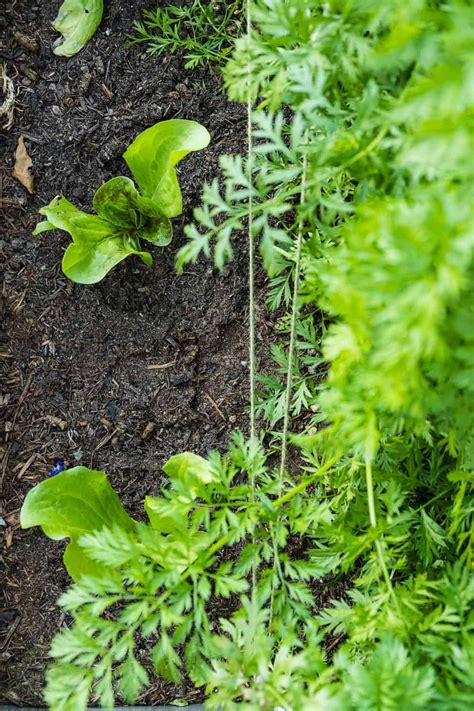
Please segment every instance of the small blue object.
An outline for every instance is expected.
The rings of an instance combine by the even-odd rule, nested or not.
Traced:
[[[60,473],[65,470],[64,460],[60,459],[56,459],[55,462],[55,467],[50,471],[49,476],[52,477]]]

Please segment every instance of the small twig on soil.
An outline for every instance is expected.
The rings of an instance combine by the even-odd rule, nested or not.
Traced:
[[[94,456],[97,451],[103,447],[116,435],[120,428],[116,428],[110,433],[105,436],[98,444],[94,449],[91,454],[90,463],[89,467],[92,468],[93,460]]]
[[[4,478],[7,468],[9,457],[10,452],[12,447],[12,443],[11,443],[7,446],[2,462],[2,472],[0,482],[0,493],[2,492],[3,488],[3,482]]]
[[[105,83],[101,83],[101,88],[105,95],[110,99],[114,98],[113,97],[113,92],[107,87]]]
[[[226,422],[227,422],[226,418],[216,403],[209,394],[205,393],[204,396],[210,403],[211,405],[222,419]]]
[[[5,651],[13,636],[21,620],[21,616],[19,615],[13,622],[9,630],[1,647],[0,646],[0,651]]]
[[[24,302],[26,296],[27,290],[28,289],[24,289],[17,304],[14,306],[13,311],[14,314],[18,313]]]
[[[326,653],[330,652],[346,637],[345,633],[342,633],[337,636],[331,643],[331,644],[326,647]]]
[[[21,202],[16,198],[5,197],[1,197],[3,198],[0,198],[0,206],[2,207],[6,206],[4,207],[22,208],[23,206]]]
[[[175,365],[176,364],[176,360],[170,362],[162,364],[153,364],[146,366],[146,369],[149,370],[166,369],[171,367]]]
[[[21,479],[26,472],[37,457],[37,453],[35,451],[30,457],[27,461],[21,468],[17,476],[17,479]]]
[[[21,409],[23,403],[26,398],[28,391],[30,387],[33,376],[33,373],[30,373],[27,378],[25,385],[19,399],[14,415],[11,429],[13,430],[16,420]]]

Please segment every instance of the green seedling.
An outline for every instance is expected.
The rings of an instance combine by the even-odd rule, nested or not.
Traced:
[[[93,199],[94,215],[77,208],[64,197],[55,197],[50,204],[39,210],[47,219],[38,224],[33,234],[37,235],[50,229],[60,229],[69,233],[72,240],[63,257],[62,268],[65,275],[74,282],[88,284],[99,282],[116,264],[134,253],[149,267],[152,263],[152,255],[141,248],[141,239],[163,248],[172,240],[172,227],[170,219],[182,213],[182,198],[175,169],[176,164],[189,153],[205,148],[211,140],[208,131],[197,122],[185,120],[169,120],[157,124],[141,133],[124,153],[124,158],[142,192],[138,191],[132,180],[124,176],[112,178],[98,189]]]
[[[76,467],[40,483],[29,492],[23,504],[21,512],[21,525],[24,529],[39,525],[48,537],[54,540],[70,539],[64,553],[64,564],[69,574],[75,581],[86,575],[99,575],[104,572],[98,564],[87,556],[77,542],[82,536],[101,529],[114,527],[129,531],[134,531],[135,522],[129,517],[104,473],[87,469],[83,467]]]
[[[56,55],[70,57],[78,53],[94,34],[101,21],[103,13],[103,0],[65,0],[59,9],[58,14],[53,23],[53,28],[63,36],[59,38],[53,51]]]
[[[124,539],[147,536],[147,525],[135,521],[128,515],[105,473],[82,467],[76,467],[61,472],[53,477],[41,482],[29,491],[22,506],[20,520],[22,528],[41,527],[45,535],[53,540],[69,539],[64,554],[64,564],[71,578],[77,582],[86,576],[100,578],[107,573],[107,561],[100,556],[90,555],[84,546],[90,536],[106,537],[106,532],[117,540],[117,553],[121,561],[125,552]],[[209,462],[194,453],[185,452],[169,458],[163,468],[179,498],[179,512],[175,511],[166,498],[146,497],[145,506],[151,529],[158,533],[150,539],[162,567],[174,572],[183,570],[208,543],[208,538],[198,530],[188,531],[187,514],[193,502],[213,480]],[[195,549],[193,554],[190,545],[190,538]],[[186,512],[181,516],[183,505]]]
[[[152,54],[166,52],[182,52],[185,60],[185,68],[190,69],[209,63],[224,63],[231,53],[234,41],[240,34],[245,13],[243,0],[234,0],[230,2],[221,2],[196,0],[181,4],[169,3],[153,11],[144,9],[142,21],[133,22],[134,34],[127,35],[132,44],[145,43],[147,53]]]

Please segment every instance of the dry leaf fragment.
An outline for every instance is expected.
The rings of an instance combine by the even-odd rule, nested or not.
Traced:
[[[34,193],[34,180],[30,170],[33,164],[31,159],[27,152],[24,142],[23,136],[20,136],[15,155],[15,165],[12,175],[16,179],[27,189],[30,194]]]
[[[166,369],[171,367],[175,365],[176,364],[176,360],[167,363],[161,364],[152,364],[145,367],[149,370]]]
[[[113,92],[103,83],[101,83],[101,88],[104,93],[110,99],[114,98],[113,97]]]
[[[7,549],[11,547],[13,540],[13,534],[14,530],[12,527],[8,527],[6,531],[5,540],[5,546]]]
[[[34,453],[33,453],[27,461],[23,464],[22,465],[20,470],[16,477],[20,480],[35,460],[38,454]]]
[[[47,415],[43,418],[48,421],[51,425],[59,427],[63,432],[67,426],[67,422],[64,420],[58,417],[50,415]]]
[[[13,528],[17,528],[19,526],[20,522],[20,510],[16,510],[11,513],[5,515],[5,520],[7,524]]]
[[[157,423],[153,422],[148,422],[145,427],[142,433],[141,437],[143,440],[146,439],[153,433],[157,426]]]
[[[19,32],[14,32],[14,38],[17,44],[29,51],[35,53],[39,52],[39,44],[36,38],[30,36]]]

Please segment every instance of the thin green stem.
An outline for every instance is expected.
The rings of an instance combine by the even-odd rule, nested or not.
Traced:
[[[374,543],[380,566],[390,594],[399,613],[401,612],[389,573],[385,558],[384,550],[382,542],[377,531],[377,521],[375,507],[374,491],[372,471],[372,461],[368,456],[365,461],[366,481],[368,506],[370,523],[374,531],[376,537]]]
[[[377,527],[377,522],[375,510],[374,492],[372,472],[372,464],[370,460],[366,458],[366,478],[367,492],[369,515],[369,519],[372,527],[375,528]]]
[[[290,490],[285,495],[281,496],[273,502],[274,508],[279,508],[287,503],[297,495],[303,491],[329,471],[338,460],[340,457],[339,455],[332,458],[322,466],[312,475],[308,477]]]
[[[253,200],[251,187],[253,178],[252,139],[252,103],[250,87],[251,87],[251,67],[249,61],[248,68],[248,88],[247,111],[247,141],[248,145],[247,166],[247,173],[249,188],[249,195],[247,208],[248,224],[249,276],[248,274],[249,288],[249,362],[250,384],[250,435],[251,439],[255,439],[255,375],[256,371],[255,356],[255,287],[254,283],[255,259],[255,253],[253,231]],[[247,26],[247,35],[248,41],[250,44],[251,22],[251,0],[247,0],[246,12]]]
[[[299,223],[296,243],[295,266],[295,272],[293,290],[292,307],[290,327],[290,334],[287,376],[285,398],[284,415],[282,435],[282,443],[279,474],[279,489],[281,493],[286,462],[290,408],[293,378],[293,372],[295,356],[296,330],[297,317],[299,309],[298,301],[301,263],[301,257],[303,238],[303,218],[300,218]],[[307,162],[308,164],[307,151],[303,156],[303,166],[301,182],[300,205],[304,204],[306,191]],[[307,141],[307,133],[305,136],[305,144]]]
[[[293,289],[289,347],[284,412],[278,485],[279,497],[282,495],[284,475],[286,464],[291,399],[293,380],[293,372],[295,356],[296,332],[297,317],[299,309],[299,289],[304,222],[303,217],[299,218],[296,244],[294,284]],[[275,526],[275,532],[272,532],[274,556],[274,574],[278,570],[279,566],[278,538],[280,522],[280,518],[278,515]],[[303,160],[300,193],[300,205],[304,204],[306,193],[306,181],[308,160],[306,150],[303,155]],[[272,583],[270,606],[270,614],[272,618],[275,587],[274,581]],[[307,131],[304,140],[305,146],[308,139]]]
[[[249,261],[248,265],[249,307],[249,352],[250,428],[251,447],[254,446],[256,434],[256,407],[255,402],[256,360],[255,317],[255,249],[253,231],[253,199],[251,186],[253,180],[252,129],[251,64],[248,60],[247,128],[247,175],[249,188],[248,209],[248,243]],[[250,47],[250,40],[252,23],[251,10],[251,0],[247,0],[246,7],[246,19],[247,41]],[[256,484],[255,479],[255,471],[253,461],[250,473],[251,501],[255,505]],[[253,563],[251,572],[252,580],[252,598],[255,594],[256,588],[257,566]],[[251,542],[255,545],[255,531],[252,527]]]
[[[374,148],[378,145],[385,136],[388,131],[389,126],[385,124],[374,138],[368,145],[347,161],[339,169],[343,170],[370,154]]]
[[[442,491],[414,510],[415,514],[423,510],[429,506],[436,501],[445,497],[450,493],[450,489],[447,489]]]

